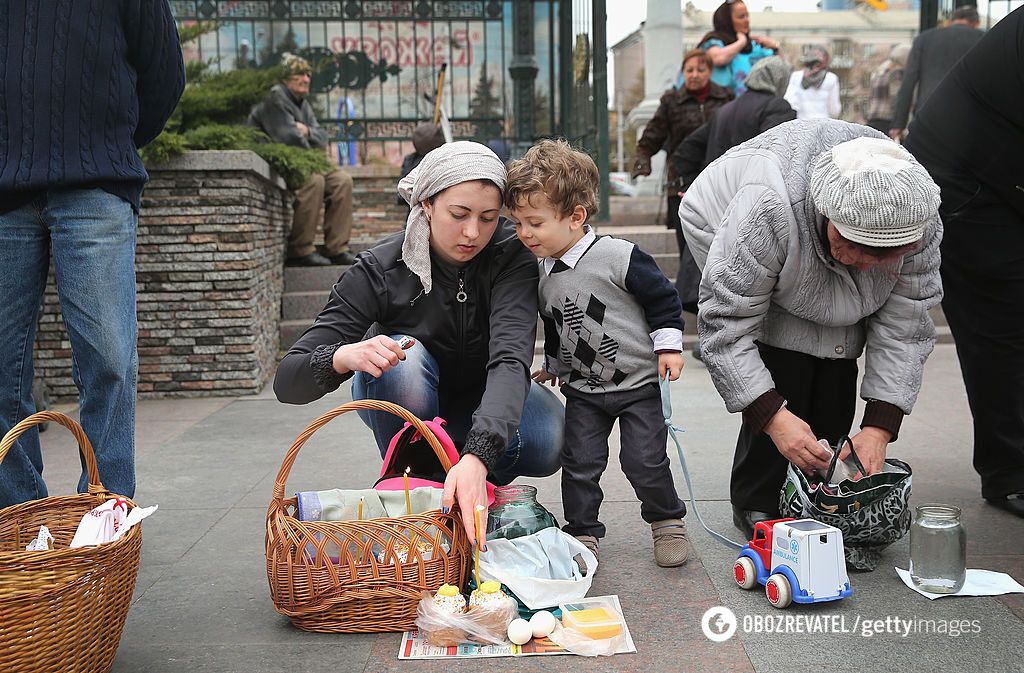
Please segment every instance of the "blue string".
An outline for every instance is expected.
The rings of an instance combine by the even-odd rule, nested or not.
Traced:
[[[672,409],[670,389],[668,378],[660,379],[663,415],[669,434],[676,446],[681,468],[686,484],[692,510],[703,527],[712,537],[729,546],[740,550],[744,546],[711,529],[702,516],[696,503],[694,492],[683,449],[679,440],[677,433],[683,433],[683,429],[672,424]]]

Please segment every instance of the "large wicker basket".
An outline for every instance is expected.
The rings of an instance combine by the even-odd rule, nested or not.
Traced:
[[[277,611],[289,617],[296,628],[321,632],[394,632],[415,629],[416,608],[422,591],[434,591],[445,583],[462,586],[468,557],[468,537],[455,513],[427,512],[418,515],[357,521],[300,521],[296,516],[296,497],[285,498],[285,483],[300,449],[319,428],[344,413],[361,409],[389,412],[413,424],[431,446],[446,472],[452,465],[430,428],[402,407],[388,402],[365,400],[342,405],[316,419],[302,432],[288,451],[277,478],[267,516],[266,545],[267,569],[271,595]]]
[[[135,526],[119,540],[94,547],[68,548],[83,515],[116,495],[109,492],[100,481],[94,451],[80,424],[62,414],[48,411],[34,414],[11,429],[0,443],[1,462],[20,435],[33,426],[52,421],[69,429],[77,440],[86,464],[89,484],[88,493],[69,496],[53,496],[0,509],[0,671],[46,673],[87,671],[105,673],[110,669],[117,650],[135,586],[142,542],[141,526]],[[55,538],[54,550],[25,552],[25,548],[37,535],[44,524]]]

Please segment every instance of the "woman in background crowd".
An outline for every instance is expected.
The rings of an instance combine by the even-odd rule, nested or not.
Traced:
[[[705,35],[701,40],[699,46],[706,51],[713,61],[714,67],[711,80],[715,83],[728,89],[738,96],[744,93],[746,89],[744,82],[754,64],[761,59],[775,54],[779,47],[778,43],[770,38],[750,34],[750,17],[745,3],[740,0],[723,2],[715,11],[713,17],[713,30]]]
[[[910,51],[910,44],[900,44],[892,47],[889,57],[878,67],[872,75],[870,83],[869,104],[866,115],[867,125],[887,134],[892,127],[893,109],[903,78],[906,61]]]
[[[797,119],[818,119],[839,118],[841,112],[840,85],[837,75],[829,71],[830,55],[823,46],[813,46],[808,49],[802,60],[805,67],[801,70],[792,74],[785,97],[797,113]]]
[[[687,136],[708,121],[716,111],[734,98],[731,92],[711,81],[712,61],[706,52],[697,48],[685,54],[682,68],[684,80],[680,88],[667,91],[662,97],[655,115],[647,125],[636,149],[637,156],[631,177],[651,174],[651,157],[663,148],[670,156]],[[666,168],[667,225],[676,232],[680,258],[676,287],[685,310],[696,313],[697,291],[700,274],[685,244],[678,220],[679,193],[683,185],[669,162]]]

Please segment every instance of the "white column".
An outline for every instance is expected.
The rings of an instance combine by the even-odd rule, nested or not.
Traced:
[[[644,65],[644,85],[645,99],[629,113],[628,123],[637,130],[637,138],[641,138],[644,127],[654,115],[664,92],[673,85],[680,66],[683,53],[683,15],[680,0],[647,0],[647,16],[643,29]],[[652,171],[650,176],[637,179],[638,194],[651,195],[663,194],[664,170],[666,157],[664,152],[660,152],[652,158]]]

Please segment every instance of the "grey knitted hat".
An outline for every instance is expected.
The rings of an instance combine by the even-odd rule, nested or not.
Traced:
[[[937,217],[940,200],[939,189],[927,172],[903,147],[888,139],[862,137],[836,145],[816,157],[811,171],[809,190],[816,208],[830,220],[842,236],[848,240],[873,247],[896,247],[915,242],[921,238],[928,223]]]

